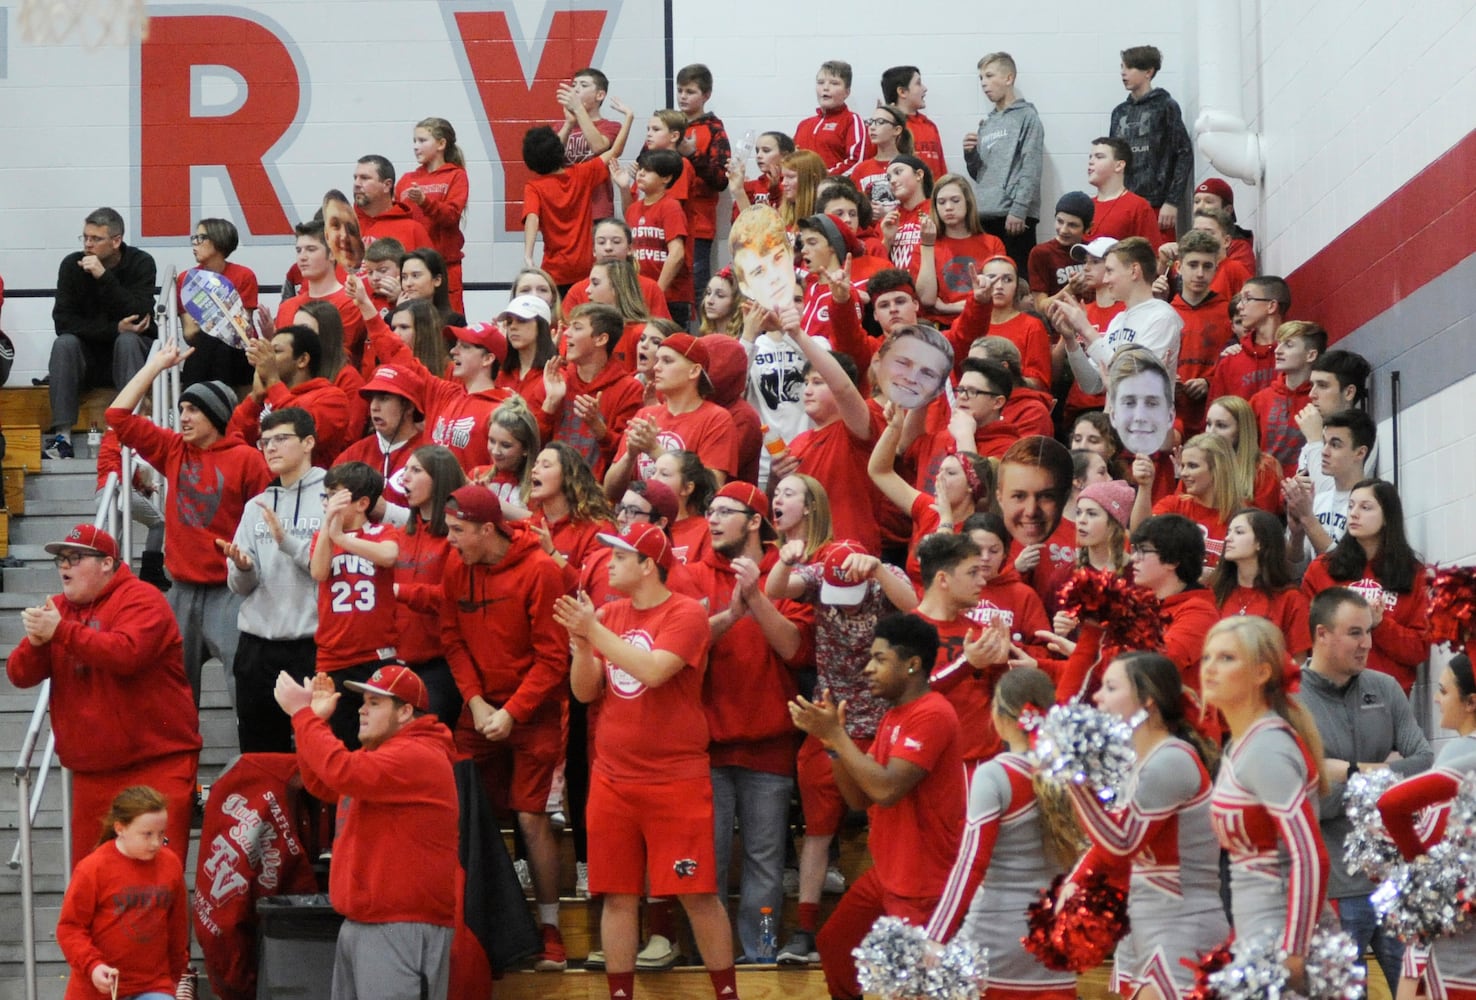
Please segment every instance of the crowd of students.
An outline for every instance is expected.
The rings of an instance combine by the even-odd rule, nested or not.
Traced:
[[[731,150],[703,65],[677,73],[678,108],[655,112],[633,171],[619,161],[635,115],[604,119],[605,75],[581,69],[559,93],[563,124],[526,133],[525,258],[506,307],[488,323],[459,315],[465,175],[450,124],[428,118],[414,129],[417,170],[398,180],[382,156],[359,161],[351,213],[340,194],[297,230],[296,259],[272,337],[233,357],[196,330],[142,362],[107,414],[111,431],[170,482],[163,549],[193,685],[207,649],[228,665],[244,750],[292,751],[292,729],[271,703],[277,670],[362,685],[388,664],[408,663],[499,811],[516,816],[544,942],[539,969],[563,969],[554,809],[574,828],[580,890],[603,898],[602,955],[613,997],[630,997],[633,971],[674,961],[670,897],[681,901],[719,1000],[735,996],[734,959],[822,964],[833,997],[860,996],[850,949],[882,913],[991,944],[990,996],[1074,997],[1074,982],[1018,949],[1027,903],[1059,873],[1130,878],[1133,932],[1117,952],[1117,985],[1134,996],[1186,996],[1192,976],[1178,960],[1262,928],[1276,932],[1295,975],[1328,891],[1318,789],[1394,758],[1333,760],[1294,695],[1301,665],[1346,661],[1391,676],[1406,699],[1429,653],[1423,566],[1406,539],[1398,491],[1375,475],[1376,427],[1365,410],[1371,366],[1292,313],[1288,283],[1260,272],[1224,181],[1204,180],[1184,221],[1194,160],[1177,104],[1154,84],[1160,53],[1144,46],[1121,53],[1127,98],[1088,152],[1088,184],[1055,204],[1053,237],[1037,244],[1043,131],[1005,52],[979,61],[980,84],[994,108],[954,153],[925,114],[927,89],[916,66],[888,69],[871,119],[849,108],[851,67],[826,61],[816,76],[817,115]],[[1025,755],[1022,715],[1077,697],[1139,724],[1133,793],[1121,811],[1042,789]],[[1126,577],[1160,602],[1169,620],[1159,649],[1120,650],[1062,605],[1061,586],[1081,568]],[[848,809],[868,811],[873,866],[820,922],[831,848]],[[158,374],[185,364],[178,432],[130,415]],[[229,274],[235,228],[207,218],[193,240],[198,266]],[[1468,736],[1476,685],[1459,661],[1440,684],[1451,724]],[[774,957],[762,916],[782,913],[786,865],[797,866],[798,922]],[[358,746],[360,696],[346,687],[328,722],[346,746]],[[711,271],[722,191],[731,192],[733,266]],[[735,823],[742,841],[737,907],[726,908]],[[1451,997],[1476,995],[1457,971],[1429,977]],[[795,863],[790,808],[796,795],[803,822]],[[762,285],[781,290],[777,307],[755,304]],[[936,373],[915,364],[926,351],[948,359]],[[642,896],[651,937],[640,949]]]

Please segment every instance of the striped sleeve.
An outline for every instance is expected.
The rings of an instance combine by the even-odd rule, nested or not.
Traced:
[[[1410,860],[1424,853],[1432,840],[1443,834],[1443,823],[1439,832],[1432,828],[1427,831],[1428,840],[1421,836],[1420,823],[1422,813],[1430,807],[1447,801],[1456,794],[1461,778],[1461,773],[1441,767],[1400,782],[1380,797],[1378,807],[1390,836],[1406,860]]]
[[[850,175],[859,164],[865,159],[866,147],[868,139],[868,130],[859,112],[848,111],[848,121],[847,147],[843,156],[830,170],[832,176]]]
[[[958,855],[927,929],[930,940],[945,942],[955,933],[990,864],[1001,821],[1011,803],[1011,786],[1007,773],[1001,764],[991,761],[980,766],[975,772],[970,790],[966,820]]]

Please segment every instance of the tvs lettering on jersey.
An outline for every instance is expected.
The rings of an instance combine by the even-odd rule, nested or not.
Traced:
[[[605,659],[607,683],[612,693],[624,699],[631,700],[638,698],[646,691],[646,686],[621,668]],[[642,629],[632,629],[621,634],[621,640],[644,651],[650,651],[653,647],[651,634]]]

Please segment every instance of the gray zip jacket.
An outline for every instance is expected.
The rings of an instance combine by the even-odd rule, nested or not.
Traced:
[[[274,485],[246,505],[233,542],[251,557],[253,568],[240,571],[232,560],[227,560],[229,590],[244,597],[238,616],[238,630],[266,640],[303,639],[314,635],[317,627],[318,586],[309,573],[312,539],[323,523],[323,483],[326,471],[315,466],[290,487]],[[279,547],[265,520],[262,504],[276,514],[284,530],[284,540]]]

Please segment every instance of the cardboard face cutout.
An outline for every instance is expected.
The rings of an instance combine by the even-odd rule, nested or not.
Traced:
[[[325,198],[322,205],[325,236],[330,255],[338,265],[348,272],[355,272],[361,267],[364,257],[364,245],[352,205],[334,198]]]
[[[1172,429],[1174,417],[1174,399],[1171,391],[1166,391],[1162,370],[1149,369],[1128,374],[1112,381],[1109,387],[1109,415],[1112,425],[1126,449],[1133,454],[1153,454],[1163,449]]]
[[[793,248],[779,214],[769,206],[755,205],[744,211],[734,223],[730,235],[730,244],[733,260],[733,272],[741,294],[763,308],[776,311],[794,303],[795,270]]]
[[[933,330],[931,336],[917,336],[901,332],[910,329],[905,327],[894,333],[889,343],[884,347],[879,366],[887,397],[899,407],[910,410],[929,405],[948,384],[948,377],[953,367],[953,358],[947,342]]]

